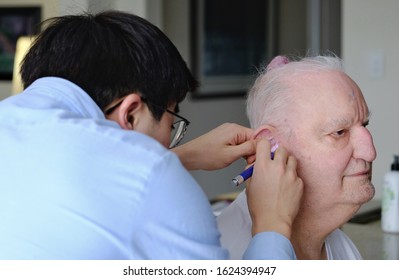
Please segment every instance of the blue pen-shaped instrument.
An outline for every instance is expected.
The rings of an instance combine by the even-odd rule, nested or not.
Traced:
[[[233,187],[237,187],[252,176],[253,172],[253,165],[252,165],[234,178],[232,180],[232,185]],[[275,151],[271,152],[271,159],[275,158],[274,157],[274,152]]]

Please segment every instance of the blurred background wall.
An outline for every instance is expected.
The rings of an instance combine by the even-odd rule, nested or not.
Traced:
[[[347,71],[361,88],[369,105],[372,115],[369,128],[373,134],[378,155],[374,165],[373,178],[377,191],[376,198],[381,198],[382,176],[388,171],[394,154],[399,154],[399,128],[395,123],[399,116],[399,95],[397,91],[399,80],[399,74],[396,68],[399,61],[398,49],[399,39],[396,35],[399,25],[399,0],[271,0],[273,4],[274,26],[273,46],[275,54],[303,55],[310,52],[330,50],[343,57]],[[127,11],[143,16],[163,30],[175,44],[191,68],[192,58],[190,1],[185,0],[0,0],[0,10],[5,7],[40,5],[42,9],[42,19],[60,15],[89,11],[96,12],[107,9],[115,9]],[[192,121],[184,141],[192,139],[208,131],[225,122],[232,122],[249,125],[245,114],[245,96],[194,99],[190,97],[181,104],[181,114]],[[209,198],[227,192],[234,191],[230,185],[231,178],[241,171],[246,163],[242,160],[223,170],[210,172],[206,171],[196,171],[191,173],[200,184]],[[0,100],[12,94],[11,81],[0,80]],[[220,13],[226,13],[227,9]]]

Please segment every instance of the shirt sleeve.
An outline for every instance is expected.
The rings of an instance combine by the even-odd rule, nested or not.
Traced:
[[[296,259],[295,253],[293,248],[289,240],[284,236],[278,233],[274,232],[262,232],[255,235],[250,242],[248,247],[243,256],[243,259],[250,260],[292,260]]]

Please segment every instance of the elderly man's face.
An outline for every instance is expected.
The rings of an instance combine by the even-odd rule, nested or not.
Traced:
[[[288,135],[279,140],[298,160],[298,174],[303,180],[305,185],[304,202],[303,207],[311,207],[319,210],[348,205],[359,205],[371,199],[374,194],[374,188],[371,182],[371,162],[377,157],[371,134],[367,128],[369,117],[368,107],[358,86],[346,75],[336,72],[323,73],[301,74],[291,80],[294,89],[295,102],[286,113],[286,121],[291,129]]]

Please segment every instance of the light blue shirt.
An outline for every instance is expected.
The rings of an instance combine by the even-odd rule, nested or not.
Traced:
[[[53,77],[38,79],[21,94],[0,101],[0,259],[228,259],[228,252],[220,246],[220,235],[209,202],[197,183],[181,164],[177,156],[150,137],[133,131],[123,130],[115,122],[105,119],[103,112],[83,90],[66,80]],[[291,260],[294,256],[290,242],[278,233],[260,233],[250,242],[246,255],[248,259],[274,258]],[[278,255],[267,249],[279,247]]]

